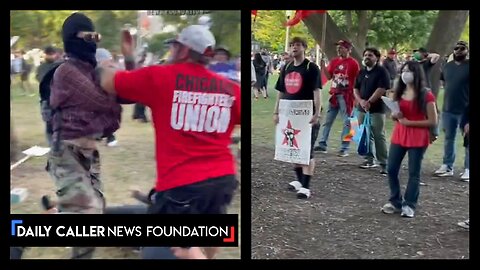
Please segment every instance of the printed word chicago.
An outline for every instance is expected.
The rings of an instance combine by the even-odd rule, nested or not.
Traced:
[[[53,234],[53,236],[64,237],[114,237],[137,236],[137,237],[142,235],[141,226],[108,226],[110,227],[102,226],[59,226],[52,230],[52,226],[25,226],[17,225],[16,230],[16,237],[49,237]]]

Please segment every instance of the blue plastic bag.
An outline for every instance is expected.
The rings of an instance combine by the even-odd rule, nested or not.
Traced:
[[[364,117],[364,120],[362,124],[359,128],[359,131],[353,139],[358,145],[357,151],[359,155],[364,156],[368,155],[370,152],[370,134],[371,130],[370,117],[370,113],[367,112]]]

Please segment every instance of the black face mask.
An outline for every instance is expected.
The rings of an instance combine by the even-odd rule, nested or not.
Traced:
[[[454,60],[459,62],[465,60],[466,58],[466,54],[455,55],[454,53]]]
[[[95,32],[94,26],[92,22],[89,18],[84,15],[80,13],[75,13],[68,17],[65,21],[63,25],[62,32],[64,47],[65,52],[71,57],[87,62],[91,64],[95,67],[97,63],[96,60],[95,55],[97,47],[96,43],[92,41],[88,42],[81,38],[77,37],[78,32],[84,31],[91,32]]]

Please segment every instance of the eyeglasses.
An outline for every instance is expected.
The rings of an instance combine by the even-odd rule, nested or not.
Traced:
[[[96,32],[79,32],[77,35],[77,37],[84,39],[84,41],[89,42],[94,42],[98,43],[101,39],[101,34]]]
[[[454,51],[462,51],[466,50],[466,47],[462,46],[458,46],[454,48]]]

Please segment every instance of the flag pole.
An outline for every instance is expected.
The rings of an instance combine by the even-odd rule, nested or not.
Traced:
[[[286,26],[286,30],[285,47],[285,52],[287,52],[289,51],[288,47],[289,49],[289,38],[290,26],[288,25]],[[288,10],[286,10],[287,23],[289,21],[291,16],[292,16],[292,11]]]
[[[323,13],[323,22],[322,37],[321,44],[322,54],[322,58],[325,58],[325,49],[326,35],[327,17],[327,12]]]

